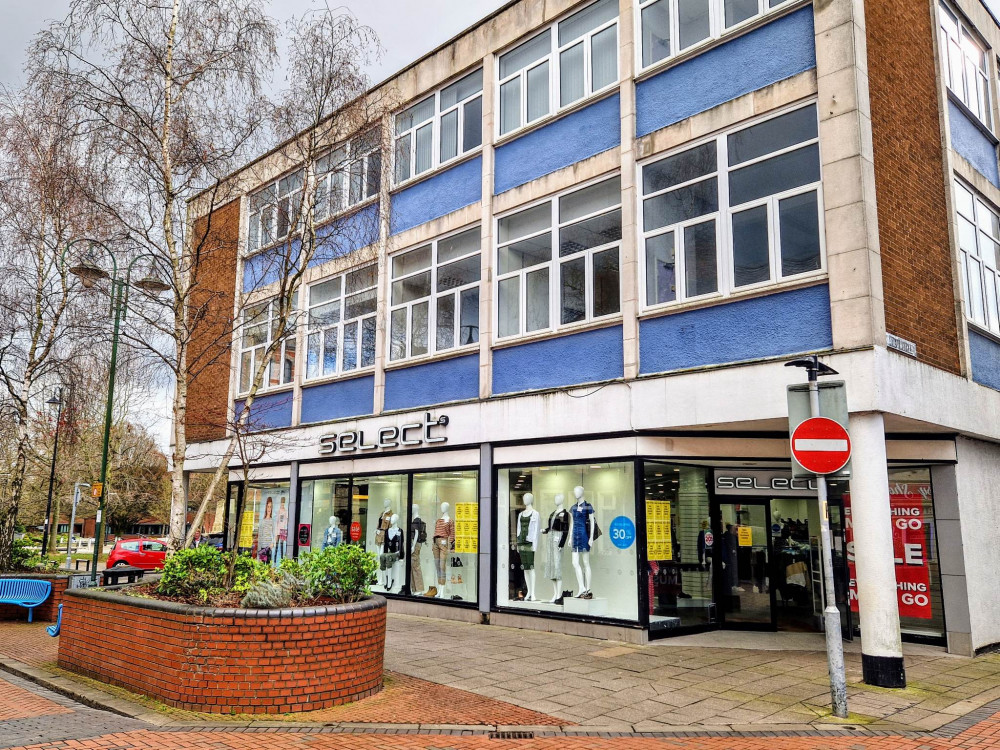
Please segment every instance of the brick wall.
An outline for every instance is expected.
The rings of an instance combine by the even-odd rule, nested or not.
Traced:
[[[931,4],[925,0],[867,0],[865,7],[876,186],[887,331],[917,343],[919,360],[957,374],[961,370],[946,197],[947,185],[945,180],[934,55]]]
[[[214,713],[283,713],[313,710],[358,700],[382,690],[386,613],[386,601],[378,596],[358,604],[288,610],[244,610],[197,608],[157,601],[132,602],[111,592],[76,590],[66,595],[58,658],[61,667],[153,697],[175,707]]]
[[[240,224],[240,200],[234,200],[195,222],[192,242],[198,257],[195,285],[192,295],[192,313],[198,320],[192,333],[188,361],[191,373],[188,387],[187,420],[187,440],[192,441],[206,441],[225,437],[228,412],[232,318]]]
[[[34,609],[33,621],[52,622],[56,621],[58,614],[58,606],[63,600],[63,594],[69,584],[69,576],[46,576],[35,574],[11,574],[2,576],[4,578],[26,578],[49,581],[52,585],[52,591],[48,598],[40,605]],[[28,609],[15,604],[2,604],[0,608],[0,621],[28,621]]]

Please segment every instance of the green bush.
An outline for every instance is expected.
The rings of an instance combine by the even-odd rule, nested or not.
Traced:
[[[42,557],[39,550],[33,548],[40,545],[40,541],[26,538],[13,540],[10,565],[11,570],[28,571],[46,571],[53,570],[58,566],[58,561]]]
[[[302,556],[301,567],[310,592],[314,597],[325,596],[344,603],[354,602],[370,595],[370,586],[376,581],[377,559],[375,554],[367,552],[359,545],[346,544],[311,552]]]
[[[158,593],[168,596],[188,597],[194,595],[204,598],[203,593],[216,588],[221,588],[228,567],[222,553],[214,547],[207,545],[195,548],[180,550],[166,558],[162,576],[157,587]]]

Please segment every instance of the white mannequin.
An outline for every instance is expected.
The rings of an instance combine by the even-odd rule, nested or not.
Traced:
[[[562,593],[562,578],[558,578],[554,580],[554,586],[553,595],[549,603],[555,603],[560,597]],[[562,493],[555,495],[554,501],[556,513],[563,510],[564,500],[564,496]],[[561,560],[555,566],[556,570],[561,572]]]
[[[580,593],[578,597],[590,591],[591,577],[590,552],[573,550],[572,561],[576,575]],[[581,485],[573,489],[576,500],[576,506],[581,506],[584,502],[584,489]],[[594,520],[592,516],[589,533],[588,546],[593,547]],[[573,514],[571,513],[570,539],[572,539],[573,531]]]
[[[332,546],[338,546],[331,541],[334,538],[334,533],[338,528],[337,520],[335,516],[330,516],[328,528],[324,531],[324,540],[323,547]],[[328,544],[326,540],[331,540]]]
[[[536,554],[538,545],[538,536],[539,512],[533,508],[534,498],[532,493],[526,493],[523,497],[523,501],[526,507],[518,516],[517,523],[519,532],[521,517],[529,517],[529,526],[528,541],[531,545],[531,552]],[[524,572],[527,588],[526,597],[526,601],[536,601],[535,594],[535,590],[536,570],[533,568]]]
[[[382,571],[383,577],[383,586],[387,592],[392,590],[396,580],[402,580],[402,577],[397,575],[398,568],[403,559],[399,559],[389,569]],[[401,532],[398,526],[398,522],[399,518],[397,514],[393,514],[390,519],[390,524],[389,528],[386,532],[387,539],[396,539]]]
[[[451,518],[449,513],[450,505],[446,502],[442,502],[440,506],[440,519],[446,522],[450,522]],[[438,591],[437,598],[446,598],[446,590],[448,581],[447,574],[447,567],[445,567],[445,583],[438,586]],[[451,553],[450,546],[449,544],[448,557]]]

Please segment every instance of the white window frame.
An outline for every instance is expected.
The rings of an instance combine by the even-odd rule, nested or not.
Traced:
[[[285,241],[289,237],[293,215],[288,213],[301,197],[303,186],[303,172],[301,168],[280,177],[251,194],[249,200],[249,215],[247,235],[247,254],[251,255]],[[279,216],[282,212],[282,203],[286,204],[285,213],[288,225],[284,233],[279,233]],[[268,239],[265,243],[265,228],[269,234]]]
[[[817,136],[745,161],[730,168],[727,139],[730,135],[797,110],[818,106],[813,100],[805,105],[795,105],[731,127],[715,136],[687,143],[681,147],[658,154],[637,164],[637,182],[639,253],[639,282],[640,310],[644,312],[662,311],[691,303],[740,295],[787,283],[822,276],[827,273],[822,162],[820,162],[820,180],[735,205],[730,204],[729,176],[731,172],[819,143],[817,121]],[[785,276],[782,272],[779,201],[816,191],[817,195],[818,225],[820,262],[819,268]],[[751,284],[735,285],[735,261],[732,223],[734,215],[764,205],[768,211],[768,239],[769,279]],[[718,206],[715,212],[648,231],[644,227],[643,201],[709,179],[714,175],[717,179]],[[687,295],[683,231],[687,227],[712,221],[716,223],[716,253],[717,291],[698,295]],[[642,170],[646,166],[714,141],[716,145],[716,171],[648,194],[643,193]],[[674,232],[674,260],[675,300],[650,304],[647,299],[646,240]]]
[[[709,34],[704,38],[682,49],[679,48],[680,28],[678,10],[678,0],[640,0],[635,4],[634,24],[636,44],[636,53],[635,68],[638,74],[654,69],[683,54],[687,54],[719,39],[738,32],[747,26],[766,16],[788,10],[792,6],[801,4],[793,0],[757,0],[758,6],[757,13],[729,27],[725,26],[725,0],[709,0]],[[669,3],[670,28],[669,32],[671,49],[669,54],[646,65],[643,64],[643,48],[644,38],[642,26],[642,11],[658,2]]]
[[[938,0],[938,15],[939,43],[943,76],[948,89],[989,131],[993,131],[992,95],[991,84],[992,74],[990,69],[991,48],[953,7],[944,0]],[[972,45],[981,58],[978,62],[971,55],[967,45]],[[974,84],[970,80],[970,66],[976,79]],[[961,70],[956,73],[953,65],[958,62]],[[949,25],[953,25],[956,36],[952,34]],[[974,85],[975,91],[969,90]]]
[[[564,15],[540,32],[536,31],[526,36],[496,55],[494,65],[494,105],[495,119],[494,136],[496,140],[508,138],[521,131],[553,117],[561,112],[618,87],[621,81],[621,68],[618,53],[620,46],[620,14],[560,46],[558,42],[558,29],[560,23],[601,0],[596,0]],[[561,78],[560,61],[561,53],[580,43],[584,44],[584,96],[564,104],[560,104],[560,84]],[[616,74],[613,81],[597,90],[593,89],[592,72],[592,41],[594,36],[611,27],[615,27],[615,60]],[[500,73],[500,60],[506,54],[542,34],[549,34],[549,53],[502,79]],[[548,91],[549,97],[547,111],[528,123],[528,90],[527,81],[528,73],[544,64],[548,64]],[[520,102],[519,125],[506,133],[502,132],[501,90],[504,85],[520,78]]]
[[[493,257],[494,268],[492,316],[493,341],[503,343],[617,319],[622,316],[622,240],[617,240],[573,253],[564,257],[559,255],[561,229],[622,208],[621,197],[618,202],[565,222],[559,222],[559,202],[561,198],[600,183],[617,178],[618,174],[612,174],[577,185],[554,196],[522,206],[495,217]],[[593,315],[594,281],[593,263],[595,255],[616,247],[619,255],[619,311],[599,316]],[[561,322],[561,265],[581,257],[585,257],[585,315],[583,319],[565,324]],[[501,247],[538,237],[551,232],[551,259],[526,268],[500,274],[499,269],[499,252]],[[549,291],[548,327],[526,331],[527,317],[527,275],[547,268]],[[548,227],[506,242],[499,242],[499,225],[501,220],[549,203],[550,222]],[[500,284],[505,280],[518,278],[519,293],[518,304],[518,332],[501,337],[499,329],[500,315]]]
[[[387,263],[388,283],[387,306],[388,313],[385,357],[387,365],[394,365],[402,362],[425,359],[447,353],[479,349],[479,336],[477,330],[477,341],[467,344],[461,344],[461,296],[463,292],[472,289],[480,290],[478,308],[482,303],[481,285],[482,275],[475,281],[444,291],[437,291],[439,268],[474,257],[480,258],[480,269],[482,253],[481,232],[479,226],[472,226],[411,247],[390,256]],[[424,273],[430,270],[430,291],[428,295],[399,304],[392,304],[392,287],[394,283]],[[453,327],[453,344],[439,349],[437,339],[437,299],[449,296],[453,297],[455,323]],[[439,262],[439,246],[441,242],[468,232],[478,232],[481,238],[476,250]],[[412,355],[413,307],[423,303],[428,304],[427,323],[427,353]],[[430,246],[430,266],[395,277],[393,273],[393,261],[406,254]],[[394,311],[406,309],[405,356],[392,358],[392,319]]]
[[[238,396],[247,395],[261,355],[273,341],[274,329],[277,322],[275,308],[277,301],[276,297],[246,305],[241,314],[242,319],[238,339],[239,352],[236,391]],[[272,354],[259,389],[260,392],[282,389],[294,385],[298,367],[297,346],[295,324],[289,321],[287,334]],[[249,346],[244,343],[247,327],[255,327],[259,325],[266,326],[267,337],[263,342]],[[248,320],[249,311],[262,307],[266,305],[267,320]],[[289,358],[292,364],[290,376],[286,379],[283,364]],[[275,359],[279,367],[278,382],[273,382],[273,371],[276,365]],[[247,387],[243,386],[245,372],[248,378]],[[249,353],[249,361],[244,364]]]
[[[478,69],[456,77],[430,95],[421,98],[406,107],[396,114],[393,119],[393,146],[392,153],[393,165],[392,174],[394,186],[399,186],[431,173],[443,166],[482,149],[482,122],[480,118],[480,136],[478,144],[467,149],[463,149],[463,140],[466,106],[483,97],[483,67]],[[443,91],[465,79],[478,74],[480,77],[480,87],[476,92],[443,109],[441,103],[441,95]],[[457,112],[457,151],[455,155],[446,159],[441,159],[441,148],[442,120],[452,112]],[[431,127],[432,158],[430,167],[418,173],[416,171],[416,132],[429,123]],[[414,123],[404,131],[396,132],[397,118],[428,99],[433,99],[433,114],[428,118]],[[398,142],[408,135],[410,136],[409,151],[409,174],[401,179],[397,172]]]
[[[376,351],[373,347],[371,364],[363,364],[364,327],[367,322],[377,328],[377,309],[346,319],[348,297],[369,293],[377,294],[378,284],[377,266],[368,263],[335,276],[313,281],[305,290],[305,304],[307,312],[306,332],[304,345],[305,359],[304,381],[309,382],[354,375],[374,369]],[[339,302],[339,316],[337,322],[323,326],[314,326],[312,320],[313,310],[333,302]],[[311,305],[310,294],[313,287],[335,281],[338,285],[339,290],[337,299]],[[346,290],[347,277],[351,274],[370,270],[375,269],[374,278],[371,284],[348,294]],[[355,367],[345,368],[344,358],[346,331],[350,326],[356,330],[357,349]],[[325,371],[325,355],[327,338],[332,335],[336,338],[336,366],[333,371]],[[318,343],[318,372],[309,374],[310,340],[315,336]]]
[[[983,249],[986,245],[983,234],[1000,245],[1000,231],[993,235],[991,219],[996,219],[1000,225],[1000,213],[974,189],[963,181],[955,179],[955,189],[956,231],[959,244],[959,256],[962,276],[966,318],[972,324],[1000,337],[1000,265],[995,250],[992,257]],[[962,219],[969,221],[975,230],[975,255],[970,257],[971,248],[961,246],[962,234],[959,229]],[[982,316],[972,309],[971,290],[975,281],[970,274],[973,262],[979,267],[978,280],[982,305]],[[958,190],[966,191],[972,200],[975,216],[969,217],[962,211]]]

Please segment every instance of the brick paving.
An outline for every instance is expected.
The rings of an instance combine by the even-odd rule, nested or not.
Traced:
[[[7,680],[0,679],[0,722],[4,722],[17,719],[23,719],[65,713],[72,713],[71,709],[16,685]]]

